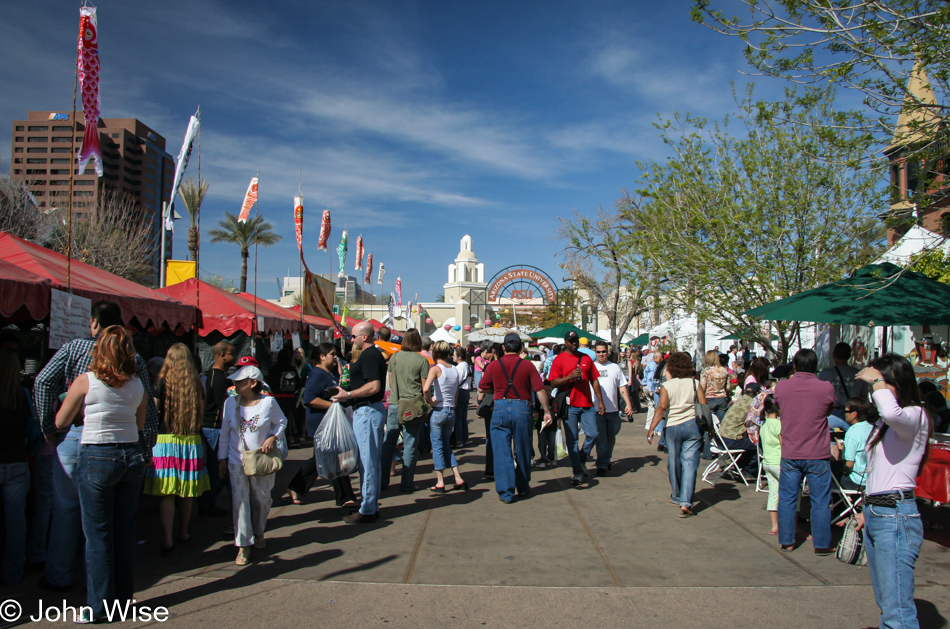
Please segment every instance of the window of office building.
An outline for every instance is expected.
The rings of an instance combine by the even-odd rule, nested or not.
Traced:
[[[43,175],[47,174],[47,170],[45,169],[26,169],[26,174],[29,175]]]
[[[67,158],[51,158],[49,162],[49,163],[54,164],[69,164],[71,159]]]
[[[27,142],[32,143],[44,143],[48,141],[47,137],[43,136],[27,136]]]
[[[27,153],[47,153],[47,148],[45,147],[29,147],[31,148],[27,148]]]
[[[46,158],[28,158],[26,161],[27,164],[46,164],[47,162]]]
[[[72,130],[70,126],[53,126],[52,129],[53,132],[69,132]]]
[[[24,126],[20,125],[18,125],[15,127],[15,131],[24,131]]]
[[[55,136],[51,138],[51,141],[55,143],[67,143],[71,142],[71,138],[69,137]]]
[[[71,149],[70,148],[54,147],[49,151],[52,153],[70,153]]]
[[[44,132],[48,131],[48,126],[29,126],[27,130],[31,132],[40,132],[40,131]]]
[[[50,169],[49,174],[52,175],[69,175],[69,169]]]

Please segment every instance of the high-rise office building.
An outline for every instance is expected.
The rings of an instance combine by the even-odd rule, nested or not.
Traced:
[[[130,194],[143,209],[152,232],[154,251],[152,262],[156,286],[159,278],[162,202],[169,199],[174,175],[174,159],[165,150],[165,139],[139,120],[131,118],[121,119],[100,118],[99,126],[104,173],[102,179],[97,177],[91,161],[82,176],[77,173],[71,131],[75,132],[75,151],[80,148],[84,127],[82,112],[77,112],[75,124],[71,124],[71,114],[51,111],[29,111],[27,120],[12,121],[12,145],[11,174],[27,183],[40,209],[45,211],[55,208],[67,209],[69,202],[70,164],[73,163],[72,195],[74,218],[94,211],[106,185],[117,192]],[[171,259],[171,239],[169,237],[167,257]]]

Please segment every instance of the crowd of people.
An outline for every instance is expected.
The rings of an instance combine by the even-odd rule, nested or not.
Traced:
[[[706,352],[699,367],[688,353],[630,349],[617,353],[605,341],[590,345],[574,331],[544,353],[528,349],[517,332],[500,342],[464,347],[433,341],[411,328],[397,346],[390,343],[391,331],[363,322],[353,326],[350,343],[318,343],[309,351],[280,350],[266,377],[256,357],[236,357],[235,346],[224,340],[213,346],[213,363],[207,372],[186,345],[176,342],[161,360],[145,362],[135,351],[117,305],[105,300],[92,305],[89,337],[66,343],[37,375],[31,394],[21,383],[19,359],[4,340],[0,345],[0,408],[9,440],[0,447],[0,473],[6,522],[2,582],[19,582],[27,562],[44,565],[39,587],[61,593],[73,587],[74,562],[84,535],[88,623],[102,619],[108,602],[130,600],[134,592],[135,525],[140,494],[158,497],[163,557],[190,540],[191,515],[230,516],[238,566],[252,562],[251,549],[263,549],[273,494],[291,504],[304,504],[319,474],[315,455],[303,462],[281,493],[274,484],[291,445],[312,439],[335,403],[346,409],[358,453],[359,497],[348,474],[329,479],[346,524],[370,524],[380,519],[379,502],[401,460],[399,492],[419,492],[414,473],[421,456],[431,452],[435,477],[424,485],[431,494],[468,490],[455,451],[470,445],[468,411],[473,390],[486,435],[484,479],[491,482],[500,501],[510,505],[531,495],[531,470],[552,468],[568,458],[571,487],[611,473],[617,434],[646,405],[646,440],[666,454],[671,503],[685,519],[701,513],[695,494],[701,460],[728,470],[732,480],[767,484],[770,528],[782,551],[794,552],[809,533],[817,555],[832,554],[831,486],[864,493],[855,517],[864,537],[874,590],[886,626],[914,626],[913,571],[923,535],[913,491],[934,422],[947,406],[925,401],[908,360],[888,353],[861,370],[850,365],[850,347],[842,342],[833,349],[833,366],[819,372],[816,352],[802,348],[786,371],[733,346],[728,353]],[[24,506],[31,481],[29,459],[34,456],[36,508],[29,532]],[[802,487],[807,487],[810,512],[800,512]],[[800,515],[807,515],[810,531],[799,530]],[[226,487],[231,509],[218,506]]]

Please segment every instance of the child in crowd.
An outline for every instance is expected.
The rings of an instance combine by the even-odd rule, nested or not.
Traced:
[[[781,460],[781,429],[780,410],[773,400],[772,396],[768,396],[763,403],[763,415],[764,421],[760,429],[759,433],[763,456],[763,466],[765,470],[768,486],[768,493],[767,508],[771,521],[770,535],[778,535],[778,513],[779,483]]]

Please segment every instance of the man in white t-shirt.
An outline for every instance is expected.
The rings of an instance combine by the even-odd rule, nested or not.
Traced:
[[[616,440],[616,436],[622,425],[618,402],[621,395],[625,403],[625,414],[629,417],[633,415],[633,410],[627,388],[627,380],[621,367],[615,363],[609,361],[609,347],[606,342],[598,341],[594,346],[596,357],[595,367],[599,373],[598,381],[602,394],[605,412],[596,416],[598,425],[599,439],[597,443],[597,457],[596,462],[597,476],[604,476],[611,467],[611,459]]]

